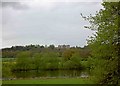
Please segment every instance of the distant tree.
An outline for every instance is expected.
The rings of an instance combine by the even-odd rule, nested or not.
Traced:
[[[91,51],[89,47],[90,46],[85,46],[81,49],[80,50],[80,56],[84,59],[82,60],[86,60],[90,55],[91,57]]]
[[[23,70],[21,71],[26,71],[32,69],[31,67],[32,67],[31,61],[32,62],[33,61],[31,55],[32,54],[28,51],[23,51],[25,52],[21,52],[15,57],[17,58],[16,61],[15,69],[14,70],[18,71]]]
[[[19,52],[15,51],[9,50],[6,50],[2,51],[2,58],[15,58],[17,53]]]
[[[2,78],[4,79],[13,78],[12,72],[12,68],[13,64],[9,63],[2,63]],[[1,69],[0,71],[1,73]]]
[[[77,69],[81,69],[82,68],[81,61],[81,57],[79,53],[80,52],[75,52],[70,59],[74,65],[74,68]]]
[[[44,63],[43,67],[45,68],[43,69],[58,69],[59,60],[58,55],[59,57],[59,54],[55,52],[46,52],[48,53],[44,53],[42,59],[42,63]]]
[[[70,60],[70,58],[73,56],[71,55],[75,52],[71,49],[67,49],[63,52],[62,57],[63,57],[65,61]]]
[[[34,61],[35,62],[33,62],[36,70],[38,70],[42,69],[43,63],[42,59],[40,58],[42,58],[42,54],[40,53],[36,53],[33,55]]]
[[[41,47],[40,45],[40,48],[44,48],[43,44]]]
[[[49,48],[54,49],[56,47],[54,45],[50,45]]]

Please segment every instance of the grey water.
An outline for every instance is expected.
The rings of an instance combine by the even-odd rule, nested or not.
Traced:
[[[89,72],[85,70],[86,71],[80,70],[43,70],[35,71],[37,70],[32,70],[30,71],[22,71],[13,73],[14,77],[17,78],[75,78],[86,77],[84,78],[89,77]]]

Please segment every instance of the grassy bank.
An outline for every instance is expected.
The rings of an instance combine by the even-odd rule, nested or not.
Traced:
[[[65,79],[61,78],[56,78],[58,79],[26,79],[22,80],[24,79],[19,80],[21,79],[15,80],[10,80],[4,81],[1,83],[6,84],[93,84],[93,81],[88,78],[63,78]]]

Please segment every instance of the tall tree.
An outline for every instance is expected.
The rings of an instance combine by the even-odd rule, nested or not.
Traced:
[[[112,84],[118,84],[118,78],[119,80],[118,73],[118,63],[119,59],[118,59],[119,43],[118,38],[120,38],[119,34],[118,33],[120,30],[120,28],[118,24],[119,19],[120,15],[120,11],[119,6],[120,8],[120,2],[103,2],[102,5],[105,8],[103,9],[102,9],[98,12],[97,12],[95,16],[89,15],[91,16],[85,17],[81,14],[84,19],[89,21],[91,25],[89,26],[85,26],[85,27],[95,31],[95,32],[94,36],[90,37],[90,39],[88,41],[89,46],[90,46],[92,51],[92,55],[96,61],[95,61],[93,69],[96,73],[95,77],[97,77],[97,79],[98,83],[105,84],[111,83]],[[99,74],[97,74],[97,70],[99,70]]]

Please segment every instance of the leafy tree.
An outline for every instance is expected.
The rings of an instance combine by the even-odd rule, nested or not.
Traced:
[[[89,46],[85,46],[79,51],[80,53],[81,58],[82,56],[82,60],[87,60],[88,57],[91,56]]]
[[[32,63],[31,65],[32,60],[31,53],[28,51],[24,52],[26,51],[19,53],[17,56],[17,58],[15,68],[14,70],[21,70],[26,71],[32,69],[31,66],[32,68]]]
[[[10,51],[6,50],[8,51],[2,51],[2,58],[15,58],[16,57],[16,53],[18,52],[14,51]]]
[[[71,57],[69,59],[65,60],[65,57],[64,59],[65,61],[62,62],[63,65],[63,69],[81,69],[82,67],[81,62],[81,58],[79,53],[78,52],[74,52],[76,53],[73,53]]]
[[[44,48],[43,44],[41,47],[40,45],[40,48]]]
[[[43,65],[41,58],[42,58],[42,54],[40,53],[35,53],[33,56],[34,60],[33,64],[34,64],[36,70],[38,70],[42,68],[42,63]]]
[[[54,45],[50,45],[49,47],[50,49],[54,49],[56,47]]]
[[[74,69],[81,69],[82,67],[81,62],[81,58],[79,53],[74,53],[70,59],[74,65]]]
[[[62,55],[62,57],[63,57],[65,61],[70,60],[70,57],[71,59],[73,52],[74,54],[74,51],[70,49],[68,49],[64,51]]]
[[[13,78],[12,71],[13,64],[7,63],[2,63],[2,76],[3,80],[4,78],[8,79],[9,78]]]
[[[63,68],[66,69],[73,69],[74,67],[73,62],[70,60],[67,61],[63,63]]]
[[[92,52],[92,56],[93,56],[95,60],[94,65],[93,67],[95,72],[96,72],[95,75],[97,83],[106,84],[118,84],[118,52],[119,48],[118,50],[119,44],[118,40],[119,36],[118,33],[120,30],[119,26],[118,28],[118,24],[120,13],[119,14],[120,10],[118,7],[120,7],[120,2],[103,2],[102,5],[105,8],[103,9],[102,9],[98,12],[97,12],[95,16],[89,15],[91,16],[86,17],[82,16],[84,19],[89,21],[91,25],[92,26],[85,26],[85,27],[95,31],[95,32],[94,36],[90,37],[90,40],[89,38],[88,43],[91,48]]]
[[[48,53],[44,53],[42,59],[43,64],[44,63],[43,67],[45,68],[43,69],[58,69],[59,60],[58,55],[60,54],[53,52],[46,52]]]

